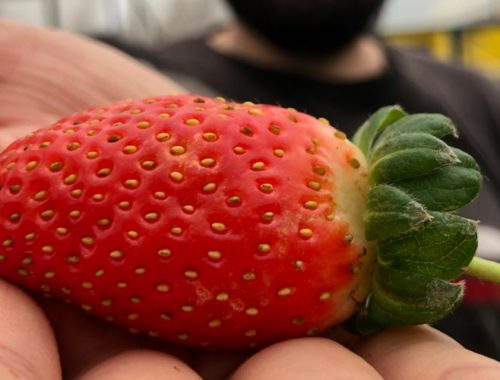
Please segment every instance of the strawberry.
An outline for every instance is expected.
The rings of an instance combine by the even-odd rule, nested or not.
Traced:
[[[85,310],[135,331],[190,346],[243,347],[262,345],[291,337],[316,334],[351,317],[351,326],[366,333],[387,325],[429,322],[441,317],[455,307],[463,293],[463,285],[450,282],[471,262],[476,246],[475,223],[448,213],[471,201],[479,189],[481,176],[473,158],[443,143],[439,138],[454,131],[449,119],[436,115],[407,115],[398,107],[387,107],[375,113],[355,137],[356,146],[323,119],[271,105],[239,104],[206,97],[183,95],[122,102],[77,113],[11,144],[0,156],[0,276],[22,286],[78,304]],[[455,253],[442,258],[443,249]],[[428,186],[437,189],[432,195]]]

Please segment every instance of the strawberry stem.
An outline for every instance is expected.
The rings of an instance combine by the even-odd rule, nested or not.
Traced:
[[[495,262],[488,260],[475,256],[469,264],[467,268],[465,269],[465,273],[471,276],[484,280],[497,283],[500,283],[500,263]]]

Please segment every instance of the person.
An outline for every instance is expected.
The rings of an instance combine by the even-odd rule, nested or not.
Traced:
[[[500,378],[500,363],[466,349],[449,337],[428,326],[390,329],[370,338],[360,339],[338,329],[335,341],[321,336],[293,339],[252,352],[206,352],[177,347],[149,338],[130,334],[124,330],[87,315],[77,308],[54,299],[35,296],[0,279],[0,378],[4,380],[17,379],[57,380],[62,378],[72,380],[121,379],[218,380],[275,379],[281,377],[288,379],[313,379],[400,380],[402,375],[407,380],[449,378],[483,380]],[[0,145],[5,147],[9,142],[35,128],[46,126],[60,117],[81,109],[129,97],[137,98],[170,92],[183,92],[182,88],[155,72],[126,57],[122,53],[87,39],[62,32],[30,27],[0,20]]]
[[[118,45],[130,54],[147,61],[194,92],[211,95],[215,94],[239,101],[249,100],[260,103],[279,104],[306,112],[319,117],[325,117],[336,127],[351,136],[370,114],[385,105],[399,104],[409,113],[439,113],[450,116],[462,136],[452,144],[473,155],[480,163],[485,179],[479,198],[461,211],[462,215],[480,221],[478,254],[493,260],[500,260],[500,172],[497,167],[500,160],[500,92],[497,86],[479,75],[461,68],[439,62],[427,56],[397,49],[384,43],[373,34],[373,25],[385,0],[253,0],[226,0],[236,16],[235,22],[209,35],[149,50],[123,44]],[[468,279],[464,306],[436,326],[469,348],[500,360],[500,286]]]

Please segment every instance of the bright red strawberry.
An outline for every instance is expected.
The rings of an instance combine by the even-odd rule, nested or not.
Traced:
[[[353,313],[361,260],[367,246],[361,221],[367,186],[366,168],[361,154],[341,133],[313,118],[295,111],[269,106],[240,105],[198,97],[183,96],[158,98],[129,103],[122,103],[73,115],[10,146],[1,159],[2,249],[1,275],[14,282],[69,299],[98,315],[135,329],[173,341],[230,346],[244,346],[322,330],[345,319]],[[360,301],[366,295],[360,290]]]
[[[239,104],[198,96],[168,96],[115,104],[75,114],[12,144],[0,155],[0,276],[18,284],[72,301],[86,310],[131,329],[183,344],[224,347],[245,347],[322,331],[349,318],[365,300],[371,283],[373,250],[365,237],[365,201],[370,185],[365,156],[340,133],[325,122],[291,109],[249,103]],[[388,245],[388,230],[376,232],[381,203],[368,199],[373,214],[366,215],[368,237]],[[410,229],[424,231],[437,210],[424,203]],[[375,306],[383,304],[384,296],[384,280],[373,280]],[[373,169],[372,186],[387,182],[387,171]],[[455,167],[458,161],[449,160],[448,165]],[[361,135],[359,146],[367,148]],[[383,267],[375,274],[383,278]],[[396,225],[409,224],[407,218]],[[375,317],[377,326],[385,324]]]

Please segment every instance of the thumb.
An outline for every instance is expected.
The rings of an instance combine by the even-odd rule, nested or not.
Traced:
[[[53,380],[61,379],[61,374],[55,338],[48,322],[39,306],[27,295],[18,288],[4,281],[0,280],[0,337],[0,379],[4,380],[25,379]]]

